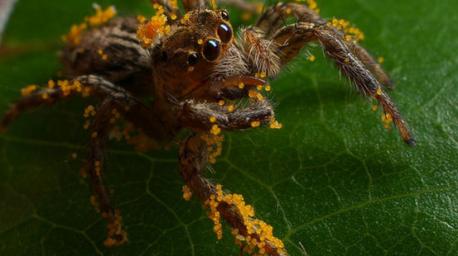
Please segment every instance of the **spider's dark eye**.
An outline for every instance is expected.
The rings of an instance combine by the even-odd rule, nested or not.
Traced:
[[[223,23],[218,26],[218,30],[217,31],[218,35],[223,43],[226,43],[230,41],[232,37],[232,31],[230,27],[226,24]]]
[[[195,53],[190,53],[188,56],[188,57],[187,61],[188,65],[192,66],[196,65],[199,61],[199,57],[197,53],[193,52]]]
[[[221,15],[224,20],[228,21],[230,19],[229,14],[226,10],[222,10],[224,11],[221,11]]]
[[[203,54],[205,58],[209,61],[213,61],[217,59],[219,55],[221,50],[219,41],[212,39],[210,39],[206,41],[206,42],[203,49]]]

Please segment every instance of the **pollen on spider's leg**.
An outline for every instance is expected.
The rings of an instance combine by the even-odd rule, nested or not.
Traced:
[[[358,42],[364,40],[365,36],[363,32],[359,29],[351,25],[349,21],[343,19],[339,19],[333,18],[332,20],[328,22],[328,25],[337,29],[341,31],[345,34],[344,39],[349,42]]]
[[[34,92],[38,89],[38,86],[36,85],[29,85],[21,89],[21,95],[24,97],[28,96]]]
[[[212,134],[208,134],[202,134],[201,136],[202,140],[206,141],[208,155],[208,159],[207,159],[210,164],[212,164],[216,163],[216,161],[217,157],[221,155],[223,146],[222,143],[224,141],[224,137],[225,136]]]
[[[190,200],[192,196],[192,192],[190,188],[186,185],[185,184],[182,188],[183,194],[183,199],[187,201],[189,201]]]
[[[209,218],[214,222],[214,231],[216,234],[218,239],[222,239],[222,232],[221,217],[223,209],[231,209],[230,211],[240,216],[243,231],[235,228],[231,232],[235,239],[236,244],[243,245],[245,252],[250,253],[258,253],[262,255],[267,251],[272,249],[278,251],[280,255],[285,253],[283,242],[273,235],[273,228],[263,221],[255,218],[255,212],[253,207],[245,203],[243,196],[238,194],[225,194],[222,189],[222,185],[218,184],[215,187],[215,193],[211,195],[206,201],[205,204],[209,209]]]
[[[219,135],[221,133],[221,129],[217,124],[213,124],[215,125],[212,125],[210,132],[211,134],[215,135]]]
[[[261,124],[261,122],[256,120],[257,121],[253,121],[250,123],[251,127],[256,128],[260,126]]]
[[[387,113],[383,113],[381,117],[382,123],[383,121],[384,128],[388,130],[391,129],[391,126],[393,122],[393,116],[392,118],[391,114]]]

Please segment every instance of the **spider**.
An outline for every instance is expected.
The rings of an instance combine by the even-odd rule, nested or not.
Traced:
[[[61,55],[65,75],[70,80],[50,81],[45,87],[31,86],[22,89],[23,97],[11,106],[1,121],[0,128],[5,129],[21,113],[39,106],[53,103],[78,95],[100,98],[99,106],[87,108],[85,114],[94,118],[85,125],[90,131],[90,140],[86,168],[93,194],[91,200],[96,209],[107,222],[107,238],[104,244],[109,247],[124,244],[127,240],[127,234],[123,227],[120,211],[111,204],[110,194],[103,181],[104,153],[106,141],[121,117],[159,145],[166,145],[175,139],[182,130],[188,131],[189,135],[179,143],[179,169],[185,184],[183,188],[184,198],[188,200],[193,194],[204,204],[212,221],[218,238],[222,236],[222,218],[231,227],[235,240],[245,252],[272,255],[287,255],[286,250],[281,240],[274,236],[271,226],[255,217],[253,208],[245,202],[242,196],[223,191],[222,186],[211,182],[203,176],[206,165],[213,163],[221,151],[222,131],[242,130],[262,126],[281,129],[281,124],[277,122],[271,102],[261,92],[271,90],[266,81],[274,79],[285,66],[309,43],[318,42],[324,50],[325,54],[365,97],[376,99],[383,110],[386,123],[393,122],[405,142],[409,145],[415,145],[415,141],[401,115],[384,89],[393,87],[389,77],[367,51],[358,44],[356,38],[346,33],[346,23],[336,20],[330,22],[320,17],[314,1],[308,1],[309,5],[297,3],[279,3],[265,9],[255,24],[241,30],[237,38],[234,33],[228,12],[202,0],[182,0],[183,9],[178,7],[176,0],[154,0],[156,13],[151,19],[127,17],[114,18],[115,8],[103,10],[97,6],[95,16],[88,17],[84,23],[74,26],[65,38],[66,43]],[[237,0],[226,0],[227,3],[236,5],[247,11],[258,11],[258,6]],[[289,18],[294,18],[294,22],[289,24],[284,21]]]

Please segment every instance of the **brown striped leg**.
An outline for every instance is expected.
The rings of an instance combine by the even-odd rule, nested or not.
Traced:
[[[278,31],[273,37],[278,47],[279,55],[282,59],[282,66],[296,56],[305,43],[313,41],[318,41],[324,49],[326,55],[335,62],[336,65],[344,75],[352,81],[355,86],[362,94],[376,99],[382,105],[387,121],[393,121],[399,131],[401,136],[406,143],[412,146],[415,145],[415,140],[408,128],[406,123],[401,116],[397,108],[388,95],[384,91],[380,83],[362,61],[355,55],[350,46],[353,43],[346,41],[341,33],[335,29],[326,25],[318,25],[311,23],[302,22],[286,26]]]
[[[253,208],[245,203],[242,196],[223,192],[221,185],[211,183],[208,179],[204,178],[202,173],[207,164],[208,154],[208,144],[203,138],[204,134],[197,134],[187,138],[181,143],[179,152],[180,172],[184,180],[186,185],[183,190],[185,199],[189,199],[192,194],[196,195],[199,200],[208,208],[210,217],[214,223],[214,230],[220,240],[222,235],[221,217],[230,225],[230,226],[237,242],[241,245],[246,244],[250,253],[258,252],[263,255],[272,255],[274,256],[287,255],[282,242],[272,234],[272,228],[267,223],[255,218]]]

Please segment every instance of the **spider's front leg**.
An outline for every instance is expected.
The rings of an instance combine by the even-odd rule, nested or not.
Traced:
[[[258,252],[263,255],[287,255],[283,243],[273,235],[271,226],[260,220],[255,218],[253,208],[249,205],[245,204],[243,197],[240,195],[223,192],[221,185],[212,183],[202,176],[211,154],[209,151],[208,144],[210,134],[199,132],[183,141],[180,146],[179,156],[180,164],[180,172],[186,184],[183,189],[185,199],[189,199],[192,194],[196,195],[200,201],[202,201],[209,211],[209,216],[215,224],[214,229],[219,240],[222,236],[221,216],[231,227],[237,243],[248,253]],[[258,105],[249,110],[239,110],[232,117],[223,111],[218,111],[216,106],[203,105],[188,103],[193,105],[187,108],[186,113],[187,118],[182,118],[182,120],[191,125],[194,130],[208,129],[214,122],[208,121],[210,116],[216,117],[216,122],[225,129],[241,129],[248,128],[253,120],[269,120],[273,114],[271,109],[264,110],[268,105]],[[192,116],[195,114],[199,116]]]
[[[278,4],[267,9],[259,19],[255,27],[262,31],[265,39],[272,40],[272,44],[281,43],[284,41],[288,41],[288,45],[287,49],[283,48],[278,54],[281,59],[281,65],[288,63],[291,59],[295,57],[307,42],[308,41],[300,40],[295,42],[295,38],[290,38],[291,34],[284,38],[279,39],[277,33],[284,26],[285,20],[289,17],[294,17],[298,23],[310,23],[317,27],[325,27],[327,21],[320,16],[316,11],[316,5],[314,8],[310,8],[303,4],[293,3],[278,3]],[[388,88],[393,88],[393,83],[388,74],[383,69],[379,63],[369,54],[367,50],[360,46],[357,42],[344,40],[351,53],[375,76],[375,77],[380,83]],[[339,34],[340,34],[340,31],[335,31]]]
[[[300,49],[306,42],[317,41],[322,45],[326,54],[329,58],[333,59],[336,65],[345,76],[350,79],[359,91],[364,95],[372,97],[378,101],[383,108],[385,114],[384,119],[388,122],[393,121],[398,129],[403,140],[409,145],[414,146],[415,141],[406,123],[401,116],[397,108],[374,75],[361,60],[352,50],[358,47],[351,42],[345,40],[342,34],[334,28],[327,25],[317,25],[313,23],[301,22],[281,28],[273,37],[273,41],[275,42],[282,57],[282,64],[284,64],[297,54]]]

